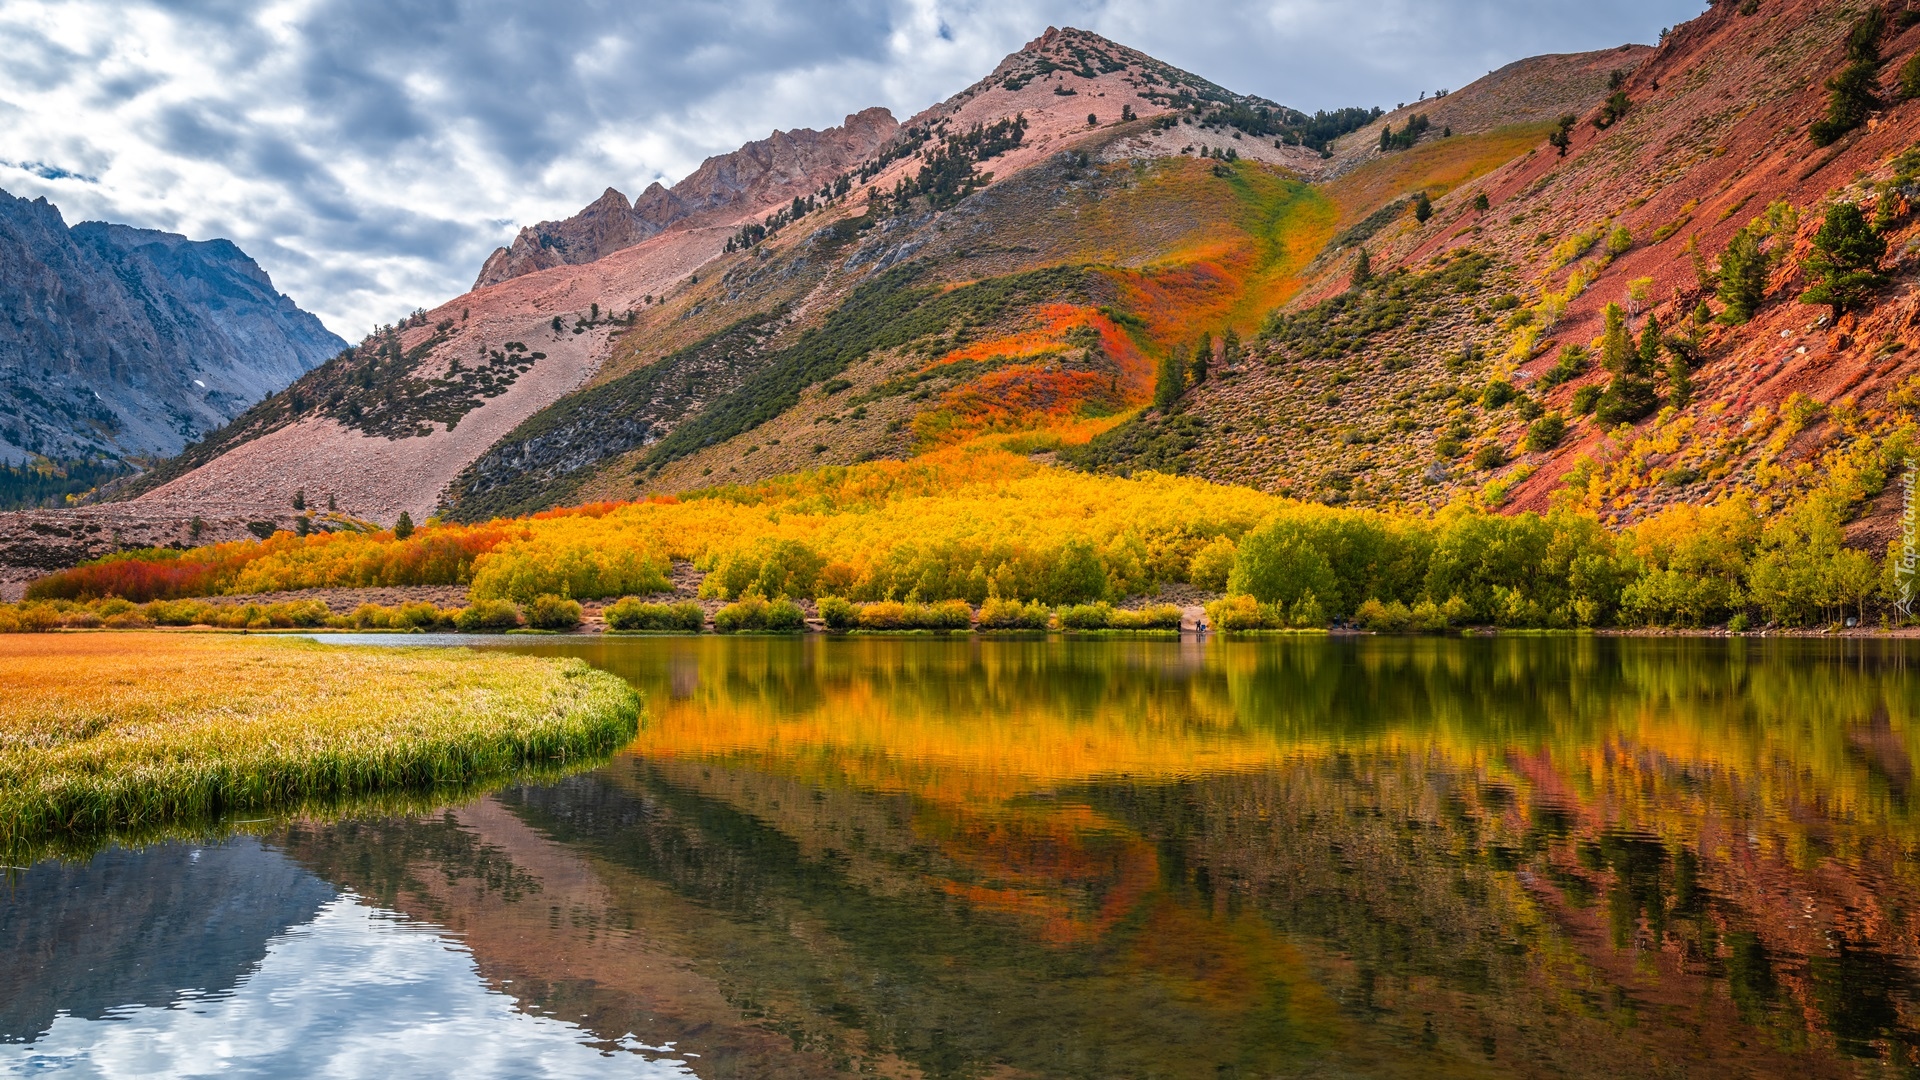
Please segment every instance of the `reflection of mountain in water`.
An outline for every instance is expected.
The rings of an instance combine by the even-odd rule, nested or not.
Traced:
[[[136,852],[116,848],[103,851],[84,864],[49,861],[35,865],[0,891],[0,1033],[0,1039],[27,1040],[48,1029],[57,1011],[92,1019],[128,1005],[166,1006],[184,990],[228,991],[264,957],[270,939],[308,920],[337,893],[326,883],[250,838],[238,838],[219,845],[168,844]]]
[[[459,843],[395,822],[395,837],[296,837],[290,849],[318,872],[411,913],[451,924],[525,1007],[699,1051],[705,1077],[1022,1072],[1047,1076],[1480,1073],[1611,1077],[1659,1061],[1699,1076],[1850,1076],[1859,1060],[1920,1061],[1912,936],[1914,810],[1905,784],[1920,750],[1920,710],[1904,658],[1878,650],[1559,640],[1216,643],[1201,651],[1129,644],[680,641],[582,647],[647,689],[654,711],[628,757],[555,786],[504,791],[481,817],[462,811]],[[533,878],[509,897],[451,855],[477,844]],[[365,875],[367,849],[408,854],[379,880]]]

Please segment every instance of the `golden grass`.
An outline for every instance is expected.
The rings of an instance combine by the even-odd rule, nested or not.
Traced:
[[[1340,227],[1351,225],[1394,199],[1421,189],[1436,197],[1491,171],[1540,144],[1552,124],[1503,127],[1486,133],[1461,135],[1426,142],[1409,150],[1380,157],[1323,186],[1322,191],[1340,208]]]
[[[314,800],[476,783],[527,766],[565,764],[607,754],[634,734],[639,701],[627,683],[583,664],[468,650],[341,647],[303,641],[172,634],[65,634],[0,637],[0,847],[13,854],[49,842],[207,819],[226,812],[294,807]]]

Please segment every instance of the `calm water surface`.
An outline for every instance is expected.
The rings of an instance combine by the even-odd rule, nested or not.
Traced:
[[[1871,643],[1658,641],[1575,639],[1181,642],[707,638],[554,641],[495,647],[580,656],[640,686],[651,714],[636,742],[607,765],[551,785],[511,787],[421,818],[252,823],[225,840],[106,851],[86,863],[40,863],[0,884],[0,1073],[105,1075],[722,1077],[1873,1076],[1920,1072],[1920,831],[1913,788],[1920,747],[1920,650]]]

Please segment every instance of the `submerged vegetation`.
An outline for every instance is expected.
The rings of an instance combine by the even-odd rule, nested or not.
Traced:
[[[525,766],[583,763],[610,752],[634,733],[638,716],[638,698],[624,682],[581,663],[467,651],[361,648],[211,636],[149,636],[135,648],[118,636],[0,637],[0,848],[12,853],[47,842],[84,844],[89,836],[206,820],[235,811],[285,809],[347,796],[468,784],[506,776]]]

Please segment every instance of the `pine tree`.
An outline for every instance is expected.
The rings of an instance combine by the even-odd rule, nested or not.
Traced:
[[[1631,336],[1626,327],[1624,312],[1617,304],[1609,303],[1604,310],[1604,325],[1601,350],[1602,366],[1615,377],[1633,374],[1637,366],[1637,357]]]
[[[1433,212],[1430,198],[1424,190],[1415,195],[1413,206],[1414,215],[1418,223],[1423,224],[1431,218]]]
[[[1595,414],[1600,423],[1607,426],[1639,420],[1658,407],[1659,399],[1652,382],[1641,374],[1642,364],[1641,356],[1626,326],[1624,313],[1618,304],[1609,303],[1604,312],[1605,326],[1602,337],[1602,364],[1613,376],[1596,404]]]
[[[1878,40],[1885,28],[1885,12],[1877,3],[1851,28],[1847,45],[1848,64],[1825,84],[1830,92],[1827,115],[1812,124],[1808,132],[1815,146],[1826,146],[1863,124],[1869,113],[1880,106],[1877,90],[1878,72],[1881,62]]]
[[[1373,278],[1368,251],[1363,246],[1359,251],[1352,274],[1351,281],[1352,287],[1357,289],[1365,286]]]
[[[414,525],[408,512],[402,510],[394,528],[394,535],[396,540],[406,540],[414,533]]]
[[[1665,341],[1657,316],[1649,315],[1640,338],[1638,350],[1638,361],[1636,374],[1650,375],[1657,370],[1659,356]]]
[[[1668,402],[1674,409],[1684,409],[1691,401],[1693,389],[1688,366],[1685,357],[1676,351],[1671,357],[1667,368],[1668,386]]]
[[[1189,385],[1198,386],[1204,383],[1208,376],[1214,348],[1213,340],[1210,334],[1203,334],[1195,353],[1190,368],[1191,376]]]
[[[1578,121],[1577,117],[1571,114],[1565,114],[1559,118],[1553,131],[1548,134],[1548,143],[1556,148],[1560,157],[1566,156],[1571,144],[1571,134]]]
[[[1879,261],[1886,255],[1887,241],[1872,228],[1856,204],[1836,203],[1829,210],[1813,241],[1814,251],[1804,265],[1816,283],[1800,296],[1803,303],[1829,305],[1836,322],[1844,312],[1869,298],[1873,291],[1887,284],[1888,278],[1878,272]]]
[[[1176,347],[1160,363],[1154,398],[1155,405],[1164,413],[1171,410],[1184,392],[1187,362],[1184,350]]]
[[[1764,302],[1773,254],[1763,248],[1760,232],[1750,226],[1737,230],[1720,259],[1717,280],[1718,297],[1727,305],[1721,320],[1733,324],[1745,323],[1750,320]]]

